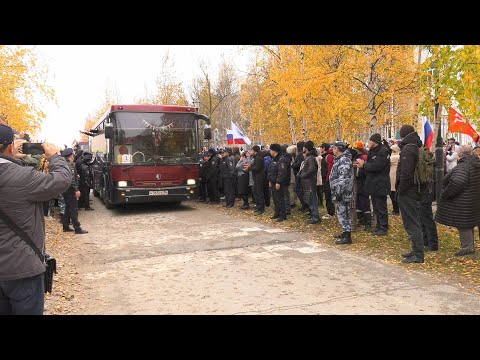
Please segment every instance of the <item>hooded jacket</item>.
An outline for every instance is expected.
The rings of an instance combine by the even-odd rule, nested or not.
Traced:
[[[396,190],[399,194],[410,197],[415,199],[419,199],[418,188],[414,181],[414,177],[415,169],[418,163],[419,157],[419,148],[422,144],[417,132],[413,132],[404,137],[399,146],[401,150],[400,157],[397,167],[396,180]]]
[[[0,207],[11,220],[26,233],[43,253],[45,249],[45,224],[43,208],[43,202],[51,199],[66,191],[71,186],[72,176],[67,161],[62,157],[55,155],[49,161],[49,173],[40,172],[30,167],[23,167],[20,161],[4,156],[0,156]],[[45,272],[45,266],[31,247],[14,232],[10,228],[1,216],[0,218],[0,281],[16,280],[35,276]]]
[[[389,174],[390,172],[390,159],[389,150],[385,146],[381,144],[373,148],[368,151],[367,160],[363,167],[365,169],[366,179],[363,193],[376,196],[384,196],[389,195],[391,191],[390,178]]]

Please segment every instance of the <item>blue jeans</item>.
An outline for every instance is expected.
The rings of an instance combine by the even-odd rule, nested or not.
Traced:
[[[44,273],[32,277],[16,280],[0,281],[0,315],[43,315],[44,309]]]
[[[317,193],[315,188],[311,191],[309,199],[308,206],[310,210],[311,219],[318,220],[319,220],[318,201]]]

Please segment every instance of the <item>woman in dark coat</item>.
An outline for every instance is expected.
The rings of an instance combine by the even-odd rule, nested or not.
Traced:
[[[480,202],[480,160],[476,155],[472,155],[472,148],[468,145],[462,145],[457,150],[459,158],[457,166],[447,173],[443,180],[442,186],[442,190],[435,217],[435,221],[444,225],[456,227],[459,231],[461,246],[461,250],[454,255],[461,256],[474,253],[474,240],[473,233],[474,227],[480,225],[480,212],[477,207]]]

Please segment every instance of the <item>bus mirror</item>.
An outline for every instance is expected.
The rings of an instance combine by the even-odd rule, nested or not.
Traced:
[[[114,135],[114,131],[113,126],[112,124],[105,124],[105,138],[108,139],[113,139]]]
[[[211,140],[211,128],[209,127],[205,127],[204,130],[204,139],[207,140]]]

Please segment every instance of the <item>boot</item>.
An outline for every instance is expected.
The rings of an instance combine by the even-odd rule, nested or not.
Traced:
[[[357,225],[363,225],[363,226],[365,225],[364,214],[362,211],[358,211],[356,212],[357,220]]]
[[[86,234],[89,232],[81,228],[79,228],[75,230],[75,234]]]
[[[343,232],[343,237],[335,242],[337,244],[352,244],[351,233],[352,232]]]
[[[364,219],[364,230],[366,231],[370,231],[372,227],[372,219],[371,212],[365,212],[363,213]]]

